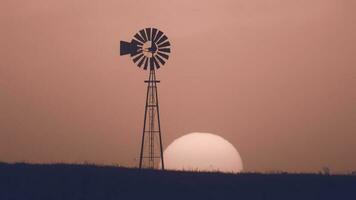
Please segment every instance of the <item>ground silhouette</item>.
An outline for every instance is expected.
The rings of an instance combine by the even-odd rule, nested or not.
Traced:
[[[289,174],[285,173],[273,174],[244,173],[238,174],[168,171],[142,170],[110,166],[99,166],[87,164],[26,164],[22,163],[14,164],[0,163],[0,200],[87,200],[152,199],[231,199],[254,200],[261,199],[286,200],[333,199],[337,200],[356,199],[356,176],[352,175],[295,174]]]

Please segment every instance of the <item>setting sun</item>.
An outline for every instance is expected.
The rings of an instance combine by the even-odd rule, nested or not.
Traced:
[[[196,133],[191,133],[178,138],[171,143],[164,152],[165,165],[166,169],[181,170],[215,171],[228,172],[241,172],[243,168],[242,161],[240,155],[234,146],[229,142],[223,138],[217,135],[206,133],[194,132]]]

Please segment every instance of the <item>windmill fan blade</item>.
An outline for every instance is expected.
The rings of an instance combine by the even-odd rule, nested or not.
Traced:
[[[152,59],[157,69],[161,68],[160,67],[160,66],[156,59],[154,58],[156,57],[152,57],[151,61]]]
[[[154,41],[156,37],[157,31],[157,29],[153,28],[152,29],[152,41]]]
[[[167,40],[168,39],[164,34],[161,39],[157,42],[158,45],[163,42]]]
[[[140,50],[131,52],[131,57],[133,57],[141,53],[142,53],[142,49]]]
[[[146,34],[144,30],[145,29],[139,31],[144,40],[145,43],[147,40]]]
[[[143,43],[142,42],[137,40],[138,39],[133,38],[131,41],[131,43],[137,45],[135,46],[141,45],[142,47]]]
[[[148,36],[148,41],[151,41],[151,28],[146,28],[147,38]]]
[[[147,58],[148,57],[143,57],[138,64],[139,67],[141,67],[144,62]]]
[[[160,48],[170,46],[170,45],[169,41],[167,41],[163,43],[157,46]]]
[[[143,38],[137,33],[134,35],[134,37],[143,43],[145,42]]]
[[[158,54],[159,55],[166,59],[167,61],[169,57],[169,56],[160,52],[157,52]]]
[[[139,60],[141,60],[139,59],[143,57],[143,54],[142,53],[140,54],[136,57],[133,59],[134,64],[135,63]]]
[[[162,65],[166,64],[165,63],[165,61],[158,55],[156,55],[155,58],[157,58]]]
[[[144,70],[147,70],[148,64],[148,60],[150,59],[146,57],[144,66]]]
[[[154,41],[156,44],[156,40],[157,42],[159,38],[160,40],[160,38],[163,34],[163,32],[159,31],[158,32],[157,36]]]
[[[170,51],[171,53],[170,48],[161,48],[163,49],[159,49],[159,51],[166,52],[166,53],[170,53]]]

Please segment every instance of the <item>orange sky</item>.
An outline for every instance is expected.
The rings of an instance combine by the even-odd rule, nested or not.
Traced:
[[[153,26],[163,30],[172,42],[172,53],[169,62],[158,71],[161,119],[165,147],[176,138],[190,132],[198,131],[215,133],[230,141],[240,151],[246,171],[268,171],[273,170],[296,171],[316,171],[327,165],[333,171],[346,172],[356,169],[356,91],[356,27],[355,0],[222,0],[216,1],[192,0],[166,1],[113,0],[101,1],[69,0],[57,1],[53,0],[9,1],[2,2],[0,13],[0,161],[55,162],[90,162],[131,166],[137,164],[143,119],[145,88],[143,81],[149,75],[136,67],[128,57],[119,57],[119,40],[129,41],[135,32],[142,28]]]

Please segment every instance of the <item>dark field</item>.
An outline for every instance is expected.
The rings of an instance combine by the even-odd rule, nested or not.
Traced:
[[[246,173],[236,175],[232,174],[187,172],[142,170],[106,166],[84,165],[54,164],[47,165],[31,164],[10,164],[0,163],[0,200],[60,200],[87,200],[152,199],[237,199],[247,200],[264,199],[282,200],[331,199],[340,200],[344,199],[356,200],[356,176],[348,175],[290,174],[264,174]]]

